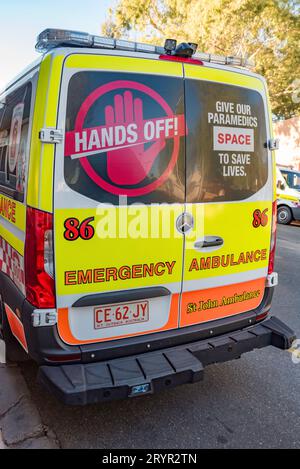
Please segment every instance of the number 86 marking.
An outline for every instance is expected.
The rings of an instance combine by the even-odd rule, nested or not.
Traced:
[[[266,209],[261,212],[261,210],[257,209],[253,212],[253,220],[252,224],[254,228],[257,228],[261,226],[264,227],[268,224],[268,214],[267,216],[268,209]]]
[[[64,224],[65,230],[64,234],[64,238],[69,241],[74,241],[80,238],[84,240],[90,240],[94,236],[95,232],[94,227],[90,223],[94,220],[94,216],[86,219],[81,222],[76,218],[70,218],[65,220]]]

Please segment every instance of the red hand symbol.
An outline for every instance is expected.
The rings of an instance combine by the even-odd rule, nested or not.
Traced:
[[[140,183],[148,175],[155,160],[158,156],[160,152],[165,146],[165,140],[159,140],[146,150],[144,150],[144,144],[138,144],[132,147],[110,151],[107,152],[107,170],[109,178],[116,184],[121,185],[132,185]],[[123,96],[117,94],[114,99],[114,108],[111,106],[106,106],[105,111],[105,126],[120,125],[127,125],[131,123],[137,123],[138,129],[142,128],[143,122],[143,104],[140,98],[133,99],[131,91],[125,91]]]

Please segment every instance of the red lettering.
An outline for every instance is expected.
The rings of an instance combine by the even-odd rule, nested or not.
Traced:
[[[219,133],[218,136],[218,143],[223,144],[224,142],[224,137],[223,133]]]
[[[189,270],[190,272],[194,270],[198,271],[199,270],[199,266],[197,261],[198,260],[194,258],[191,263]]]
[[[65,274],[65,285],[76,285],[76,271],[66,271]]]
[[[104,314],[105,322],[111,322],[111,320],[109,316],[110,312],[111,312],[111,308],[105,308],[104,310]]]
[[[161,262],[160,262],[156,264],[155,269],[155,274],[158,276],[162,276],[165,272],[165,264]]]
[[[104,282],[104,277],[103,279],[104,273],[104,269],[95,269],[94,272],[94,283],[97,283]]]
[[[264,248],[261,252],[261,260],[266,260],[267,258],[267,250],[265,249]]]
[[[87,270],[85,273],[83,270],[79,270],[78,273],[78,284],[83,284],[92,283],[93,279],[92,281],[93,276],[92,274],[92,270]]]
[[[141,303],[140,305],[142,310],[143,316],[145,316],[146,311],[147,307],[147,303]]]
[[[117,279],[117,269],[114,267],[110,267],[112,268],[107,268],[106,271],[106,281],[110,281],[111,276],[115,282]]]
[[[212,258],[212,268],[219,268],[220,266],[220,257],[216,256],[215,256],[213,257]]]
[[[219,134],[218,132],[217,140],[219,144],[224,144],[222,143],[237,145],[235,144],[244,145],[251,145],[251,136],[247,134],[241,134],[239,135],[235,133],[229,133],[223,134],[221,131]]]
[[[96,310],[96,321],[97,323],[101,323],[103,322],[101,318],[100,320],[100,314],[102,310]]]
[[[260,250],[256,250],[254,253],[254,261],[256,262],[260,261],[261,257],[261,252]]]

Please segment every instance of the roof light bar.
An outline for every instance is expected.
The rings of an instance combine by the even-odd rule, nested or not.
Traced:
[[[75,31],[71,31],[55,29],[47,29],[40,33],[37,39],[36,50],[40,52],[44,52],[49,50],[60,45],[68,44],[72,45],[76,45],[90,47],[93,45],[93,41],[92,37],[88,33]]]
[[[156,47],[157,46],[148,44],[140,43],[136,43],[136,50],[139,51],[144,52],[155,53],[156,51]]]
[[[97,36],[93,36],[93,42],[92,47],[99,48],[105,48],[114,49],[115,47],[115,40],[112,38],[108,38]]]
[[[45,29],[37,38],[36,50],[43,53],[59,46],[71,46],[95,48],[108,49],[113,49],[136,52],[140,52],[164,55],[166,51],[164,47],[118,39],[102,37],[84,32],[68,30],[54,29]],[[201,61],[219,64],[250,68],[254,67],[254,63],[242,57],[225,56],[203,53],[196,53],[193,57]],[[176,45],[176,40],[166,40],[167,48],[167,53],[171,53]],[[187,43],[195,52],[197,46],[193,43]]]
[[[154,46],[149,44],[138,43],[130,41],[110,38],[93,35],[87,33],[67,30],[47,29],[40,33],[37,39],[36,50],[43,53],[59,46],[73,46],[99,48],[124,50],[138,52],[143,52],[160,54],[164,52],[163,47]]]
[[[226,65],[228,65],[242,67],[252,68],[256,65],[255,64],[254,62],[249,60],[246,58],[238,56],[224,56],[212,54],[204,53],[197,53],[194,57],[207,62]]]
[[[123,40],[116,40],[116,48],[119,49],[126,50],[135,51],[136,45],[134,42]]]

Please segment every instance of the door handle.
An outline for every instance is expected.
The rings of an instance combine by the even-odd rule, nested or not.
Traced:
[[[217,236],[207,236],[203,239],[195,242],[194,247],[195,249],[199,249],[215,247],[221,246],[224,244],[224,240],[221,237]]]

